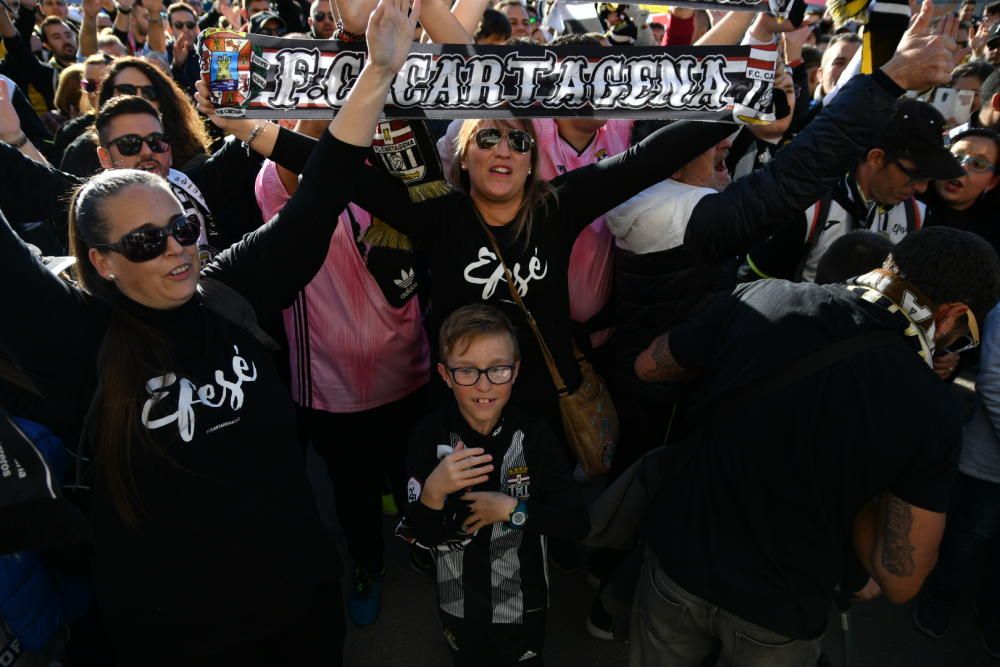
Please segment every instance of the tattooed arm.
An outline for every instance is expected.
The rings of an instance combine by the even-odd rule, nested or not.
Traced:
[[[681,366],[670,352],[669,332],[661,335],[652,342],[649,347],[638,355],[635,362],[635,371],[638,378],[648,382],[668,382],[681,380],[690,377],[692,371]]]
[[[887,492],[864,508],[854,520],[854,542],[858,557],[892,603],[904,603],[916,595],[937,561],[938,549],[945,527],[945,514],[925,510],[910,504]]]

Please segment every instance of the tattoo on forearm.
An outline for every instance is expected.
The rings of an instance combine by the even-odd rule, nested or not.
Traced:
[[[655,368],[653,374],[657,380],[667,380],[685,371],[677,362],[672,355],[670,350],[668,336],[667,334],[657,337],[652,345],[651,356],[655,364]]]
[[[911,576],[915,570],[913,554],[915,548],[910,544],[909,533],[913,524],[913,515],[911,505],[895,497],[890,497],[886,507],[883,522],[884,543],[881,558],[881,565],[892,574],[899,577]]]

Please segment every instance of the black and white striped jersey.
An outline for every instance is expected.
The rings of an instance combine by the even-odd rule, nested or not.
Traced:
[[[509,404],[492,433],[486,436],[472,431],[453,404],[428,416],[415,428],[408,451],[408,508],[397,529],[397,535],[432,552],[435,557],[440,609],[453,616],[485,623],[522,624],[525,613],[547,607],[548,586],[545,535],[581,540],[590,528],[579,487],[572,481],[569,462],[543,419],[529,416]],[[443,510],[432,510],[419,501],[423,484],[442,458],[451,453],[460,441],[468,447],[481,447],[493,456],[494,469],[488,481],[469,490],[501,492],[526,501],[529,520],[522,530],[501,522],[469,535],[461,527],[470,512],[458,493],[448,497]]]

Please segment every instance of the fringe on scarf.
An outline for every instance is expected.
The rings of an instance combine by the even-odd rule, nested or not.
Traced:
[[[372,223],[363,235],[362,240],[366,243],[374,247],[378,247],[409,251],[413,251],[413,245],[409,238],[380,219],[373,217]]]

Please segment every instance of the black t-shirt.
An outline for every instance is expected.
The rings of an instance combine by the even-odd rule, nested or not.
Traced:
[[[741,286],[732,294],[723,294],[669,334],[671,352],[683,367],[705,371],[693,389],[694,405],[707,405],[731,391],[760,380],[781,366],[835,341],[872,329],[899,329],[901,342],[867,350],[759,398],[749,398],[715,416],[707,408],[699,421],[703,438],[687,469],[669,484],[653,504],[642,531],[668,575],[686,590],[752,622],[795,639],[816,638],[824,631],[834,586],[841,577],[852,521],[865,502],[886,490],[917,507],[936,512],[946,511],[961,434],[961,417],[946,387],[921,359],[902,333],[904,325],[885,309],[866,302],[842,286],[820,286],[769,279]]]
[[[948,207],[937,194],[937,190],[932,184],[920,198],[928,207],[926,226],[944,226],[974,233],[984,237],[1000,254],[1000,228],[996,223],[996,217],[1000,201],[996,188],[986,193],[969,208],[961,211]]]

